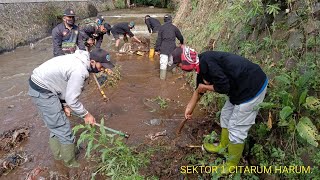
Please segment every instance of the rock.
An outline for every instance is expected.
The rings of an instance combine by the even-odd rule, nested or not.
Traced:
[[[292,58],[290,58],[286,61],[285,66],[285,67],[288,71],[289,70],[293,69],[296,65],[296,60]]]
[[[304,37],[303,33],[298,30],[293,30],[290,34],[288,39],[287,44],[289,48],[295,50],[302,49],[303,45],[303,41]]]
[[[161,124],[161,120],[159,119],[151,119],[150,121],[150,125],[154,126],[159,125]]]
[[[280,29],[276,29],[272,34],[272,39],[283,39],[284,40],[288,38],[289,33],[287,31]]]
[[[320,2],[319,2],[317,3],[316,3],[314,7],[312,9],[312,13],[314,17],[318,20],[320,20]]]
[[[250,19],[252,20],[249,21],[249,25],[252,27],[256,27],[258,23],[258,17],[256,16]]]
[[[305,25],[304,23],[304,30],[306,34],[315,33],[319,31],[320,25],[320,21],[315,21],[311,19],[308,19],[308,21]]]
[[[273,62],[279,62],[282,58],[282,53],[274,49],[273,50],[271,55],[272,55]]]
[[[289,27],[293,27],[297,25],[300,21],[300,17],[298,16],[296,12],[292,12],[290,13],[289,13],[288,17],[287,24]]]
[[[16,107],[13,105],[9,105],[8,108],[11,108],[9,109]]]

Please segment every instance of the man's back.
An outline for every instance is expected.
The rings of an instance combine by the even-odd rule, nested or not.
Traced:
[[[145,22],[148,28],[149,33],[151,33],[151,29],[152,31],[153,32],[158,32],[159,29],[161,25],[160,21],[154,18],[150,17],[145,21]]]
[[[52,92],[55,94],[59,95],[61,99],[65,99],[68,89],[76,88],[83,85],[83,81],[89,76],[88,69],[90,67],[89,62],[89,56],[88,52],[84,51],[77,51],[73,54],[55,57],[45,62],[35,69],[34,70],[31,76],[31,80],[39,86]]]
[[[181,44],[183,44],[184,39],[179,29],[171,23],[167,22],[169,23],[166,23],[161,26],[160,27],[158,33],[158,37],[156,45],[156,49],[158,52],[159,50],[161,54],[166,54],[168,55],[172,53],[176,47],[176,43],[175,42],[177,37]]]
[[[224,94],[227,94],[230,98],[231,103],[238,104],[256,95],[263,85],[266,79],[266,75],[258,65],[254,63],[243,57],[230,53],[215,51],[207,51],[199,55],[200,63],[200,79],[198,79],[201,83],[202,78],[212,83],[214,86],[216,92]]]
[[[116,32],[120,34],[127,33],[125,32],[130,31],[129,26],[128,28],[128,23],[126,22],[121,23],[116,24],[112,27],[112,31]]]

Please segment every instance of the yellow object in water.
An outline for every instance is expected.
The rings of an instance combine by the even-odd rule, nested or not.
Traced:
[[[153,48],[151,48],[149,52],[149,58],[153,58],[154,57],[155,49]]]
[[[138,52],[135,54],[142,56],[144,55],[144,53],[140,51],[136,51]]]

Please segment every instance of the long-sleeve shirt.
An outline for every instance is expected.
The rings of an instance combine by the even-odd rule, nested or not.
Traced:
[[[62,49],[62,43],[64,42],[68,42],[72,41],[73,38],[77,38],[72,36],[78,36],[78,26],[74,25],[73,26],[71,30],[68,29],[64,24],[65,23],[59,23],[52,31],[53,50],[53,55],[56,56],[64,55],[65,54],[63,50]],[[76,41],[76,44],[78,44],[78,38]]]
[[[179,29],[174,25],[170,22],[166,22],[166,23],[162,25],[159,29],[158,33],[158,37],[156,43],[156,51],[160,51],[160,54],[164,54],[169,55],[173,52],[176,47],[176,42],[175,44],[176,37],[180,42],[180,44],[184,44],[184,39]]]
[[[131,31],[129,27],[129,23],[127,22],[123,22],[125,23],[120,23],[116,24],[112,27],[111,32],[113,35],[117,34],[121,35],[126,34],[130,36],[131,37],[135,36],[134,35]]]
[[[228,95],[232,104],[240,104],[252,98],[257,94],[264,84],[267,79],[266,75],[260,67],[260,66],[252,62],[245,58],[231,53],[215,51],[207,51],[199,55],[199,63],[200,71],[197,77],[197,86],[199,83],[203,83],[203,79],[213,84],[214,89],[217,93],[224,94]]]
[[[151,33],[158,32],[158,28],[159,29],[161,25],[160,21],[154,18],[150,17],[149,18],[145,20],[145,25],[146,23],[149,33]]]
[[[79,97],[82,91],[84,85],[85,79],[89,77],[90,61],[89,54],[87,51],[77,50],[74,54],[70,54],[62,56],[55,57],[45,62],[35,69],[34,70],[31,76],[31,81],[41,88],[48,90],[58,96],[60,100],[65,100],[66,104],[77,114],[82,115],[86,115],[87,111],[79,100]]]
[[[102,43],[104,34],[100,33],[97,33],[97,30],[98,26],[96,25],[90,25],[90,24],[85,26],[80,29],[79,38],[82,38],[83,41],[85,41],[90,38],[92,38],[96,40],[95,44],[96,48],[100,48]],[[78,47],[80,48],[78,49],[85,50],[85,46],[83,45],[82,45]]]

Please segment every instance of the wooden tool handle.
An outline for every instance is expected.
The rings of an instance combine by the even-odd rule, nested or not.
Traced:
[[[176,135],[180,135],[181,133],[182,127],[183,129],[185,122],[186,124],[187,119],[184,119],[180,124],[176,132]]]

